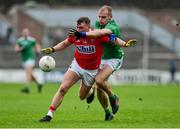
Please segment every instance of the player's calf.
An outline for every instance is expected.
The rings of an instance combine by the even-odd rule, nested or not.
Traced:
[[[113,114],[117,113],[117,112],[119,109],[119,98],[115,95],[109,97],[111,108],[112,106],[112,112]]]
[[[93,99],[94,101],[94,94],[95,90],[94,86],[91,90],[91,91],[90,95],[86,98],[86,102],[89,104],[92,103]]]
[[[86,99],[86,101],[88,104],[93,103],[91,102],[95,99],[94,98],[95,87],[92,87],[89,93],[89,95]]]
[[[42,84],[38,84],[37,86],[38,90],[38,93],[41,93],[42,91],[43,85]]]

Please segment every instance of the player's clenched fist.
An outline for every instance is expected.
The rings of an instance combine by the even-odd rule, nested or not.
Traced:
[[[47,47],[49,48],[45,48],[41,49],[41,52],[44,54],[50,54],[54,52],[56,50],[52,47]]]
[[[125,44],[125,47],[129,47],[135,44],[136,44],[137,40],[135,39],[130,39],[132,40],[128,40]]]

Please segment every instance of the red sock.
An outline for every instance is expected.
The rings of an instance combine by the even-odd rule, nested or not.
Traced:
[[[50,110],[53,112],[57,109],[52,106],[50,106],[49,109]]]

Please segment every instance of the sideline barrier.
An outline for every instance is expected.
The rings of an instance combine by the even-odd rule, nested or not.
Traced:
[[[110,77],[109,82],[115,85],[128,84],[150,84],[165,84],[170,82],[170,74],[168,71],[152,70],[133,69],[129,70],[122,69],[122,70],[117,71]],[[26,79],[25,74],[23,70],[15,70],[17,69],[6,70],[0,69],[0,82],[5,83],[19,83],[25,82]],[[38,69],[34,69],[34,74],[40,82],[45,83],[58,83],[62,81],[64,73],[64,71],[56,70],[55,70],[51,72],[42,72],[42,71]],[[179,83],[180,81],[180,73],[179,71],[176,75],[176,79]]]

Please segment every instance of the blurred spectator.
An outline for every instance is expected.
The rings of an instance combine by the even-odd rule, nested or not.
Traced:
[[[10,41],[13,31],[13,27],[10,25],[7,27],[6,35],[5,39],[6,37],[6,42],[9,44],[11,40]]]
[[[170,83],[176,83],[176,78],[175,77],[177,70],[176,65],[174,60],[173,60],[171,61],[170,62],[170,72],[171,76]]]

